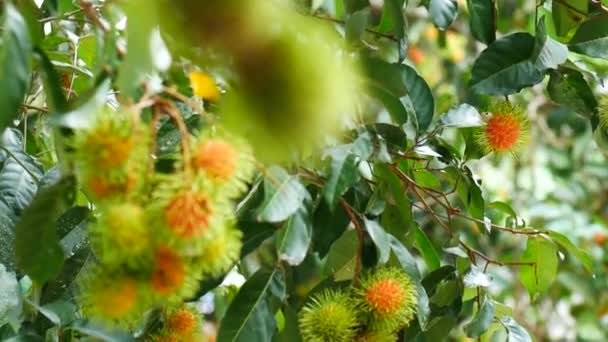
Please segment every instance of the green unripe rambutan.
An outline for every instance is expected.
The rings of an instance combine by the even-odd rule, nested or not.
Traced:
[[[408,276],[402,271],[396,268],[381,268],[374,272],[369,273],[362,279],[360,287],[355,290],[355,295],[358,307],[363,313],[363,320],[370,329],[380,331],[386,331],[391,332],[406,327],[414,317],[416,313],[417,298],[415,285]]]
[[[105,265],[115,266],[123,264],[131,265],[138,265],[150,258],[146,258],[151,244],[151,237],[149,233],[144,210],[141,206],[128,202],[123,203],[115,203],[100,207],[101,214],[98,221],[90,226],[91,238],[100,262]]]
[[[357,318],[357,311],[348,295],[340,291],[326,290],[316,295],[312,299],[302,310],[299,316],[299,323],[302,334],[303,340],[309,342],[349,342],[354,340],[356,335],[358,323]]]

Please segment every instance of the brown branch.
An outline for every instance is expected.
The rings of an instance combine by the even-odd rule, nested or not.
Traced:
[[[342,207],[345,211],[350,220],[353,224],[357,233],[358,237],[358,248],[356,253],[355,268],[353,279],[353,285],[356,287],[358,284],[362,266],[362,257],[364,241],[365,234],[364,229],[361,225],[361,223],[357,217],[357,215],[352,207],[341,197],[339,201]]]
[[[184,171],[187,182],[191,181],[193,176],[192,167],[191,151],[189,142],[190,136],[189,132],[177,108],[173,102],[159,97],[155,97],[155,105],[161,113],[165,113],[173,120],[177,127],[180,134],[184,167]]]
[[[389,39],[395,42],[399,42],[399,39],[394,36],[393,35],[380,32],[370,29],[366,29],[366,32],[384,38]],[[315,18],[328,21],[339,24],[344,25],[345,25],[345,21],[331,17],[319,15],[314,15],[311,17]]]

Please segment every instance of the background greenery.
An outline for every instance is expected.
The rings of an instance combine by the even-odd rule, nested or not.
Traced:
[[[323,153],[304,156],[297,162],[260,165],[259,175],[237,211],[244,240],[241,263],[226,278],[201,285],[198,307],[205,313],[212,336],[219,329],[218,341],[299,341],[296,315],[310,292],[358,277],[358,273],[383,263],[399,265],[418,283],[419,303],[417,320],[399,336],[402,340],[435,341],[445,338],[520,341],[563,340],[604,341],[608,339],[608,175],[605,133],[598,127],[599,101],[608,72],[608,1],[602,0],[518,0],[441,0],[413,1],[315,0],[297,2],[299,12],[342,33],[351,53],[360,62],[366,91],[351,98],[359,108],[347,131],[327,145]],[[112,331],[82,317],[73,296],[73,282],[89,255],[85,229],[94,209],[86,197],[64,179],[70,172],[62,157],[61,135],[85,121],[100,107],[139,102],[148,91],[176,101],[189,128],[195,129],[204,119],[200,109],[222,118],[222,106],[194,99],[187,75],[196,66],[213,75],[228,94],[238,86],[233,66],[186,32],[174,29],[170,23],[187,1],[170,4],[160,1],[124,1],[18,0],[2,2],[0,62],[0,126],[4,128],[0,154],[0,261],[8,271],[0,269],[0,310],[0,339],[16,341],[123,340],[146,339],[157,318],[154,314],[138,332]],[[523,107],[531,123],[529,143],[516,155],[482,155],[471,138],[487,103],[501,98]],[[158,169],[171,167],[181,137],[172,122],[162,122],[158,130]],[[19,301],[8,295],[15,288],[15,279],[19,279]],[[258,72],[269,73],[279,66],[268,64]],[[195,11],[189,21],[210,16]],[[235,23],[225,21],[225,33]],[[305,78],[293,69],[293,78]],[[267,324],[256,325],[257,316]]]

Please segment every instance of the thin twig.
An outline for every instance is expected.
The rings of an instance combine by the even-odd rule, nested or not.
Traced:
[[[358,284],[362,266],[362,255],[365,235],[364,230],[353,208],[341,197],[339,201],[342,207],[345,211],[354,226],[358,236],[358,247],[356,255],[355,269],[353,277],[353,285],[356,287]]]
[[[384,38],[389,39],[395,42],[399,42],[399,39],[394,36],[393,35],[380,32],[370,29],[366,29],[366,32]],[[331,17],[325,16],[315,15],[312,17],[319,19],[324,20],[343,25],[345,25],[345,21]]]

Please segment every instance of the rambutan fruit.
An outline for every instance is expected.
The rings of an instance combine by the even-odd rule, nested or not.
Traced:
[[[202,316],[192,308],[184,305],[172,311],[167,316],[165,325],[168,331],[170,331],[175,335],[180,337],[184,340],[192,339],[190,338],[196,334],[200,333],[202,320]]]
[[[528,121],[522,109],[507,102],[500,102],[492,105],[489,110],[490,114],[486,120],[486,125],[478,130],[476,137],[478,143],[486,153],[494,152],[501,153],[509,152],[514,153],[524,144],[527,139],[528,129]]]
[[[358,306],[363,313],[366,324],[371,330],[391,332],[407,326],[415,315],[416,311],[417,299],[415,286],[408,276],[402,271],[396,268],[381,268],[374,272],[367,274],[361,282],[361,287],[355,290],[355,294]]]
[[[177,291],[185,284],[186,276],[186,268],[182,259],[171,249],[167,247],[161,247],[156,251],[155,258],[155,265],[151,281],[152,289],[159,294],[164,295],[170,294]]]
[[[234,176],[235,174],[238,162],[238,154],[232,145],[225,141],[220,139],[210,139],[199,144],[196,148],[193,159],[193,166],[198,169],[204,170],[211,178],[223,181],[227,180]]]
[[[212,231],[202,244],[202,250],[199,257],[196,260],[203,274],[217,276],[224,272],[228,271],[240,257],[240,252],[242,244],[241,239],[242,235],[240,231],[234,228],[227,226],[222,226]]]
[[[598,109],[600,126],[605,130],[608,131],[608,94],[605,94],[599,97],[599,104]]]
[[[242,139],[238,137],[227,133],[223,130],[217,130],[200,132],[199,137],[194,141],[193,148],[192,164],[196,171],[201,173],[204,177],[210,180],[216,191],[226,198],[235,198],[239,196],[248,189],[247,183],[253,178],[255,167],[254,160],[251,149],[247,143]]]
[[[214,205],[209,197],[204,193],[193,191],[184,191],[173,196],[169,201],[165,208],[164,213],[166,223],[169,228],[177,235],[184,238],[197,237],[202,235],[209,228],[214,212]]]
[[[80,299],[85,315],[108,323],[127,326],[138,320],[141,314],[139,299],[142,298],[141,287],[134,278],[124,275],[106,274],[106,272],[99,270],[92,270],[90,273],[86,274],[80,282],[80,288],[81,292]]]
[[[99,220],[90,226],[91,238],[93,245],[95,248],[100,262],[105,265],[116,266],[123,264],[132,265],[137,265],[150,260],[147,255],[150,245],[151,239],[146,222],[146,215],[144,209],[140,205],[128,202],[122,203],[113,203],[100,207],[101,214]]]
[[[134,190],[136,186],[136,179],[131,173],[115,173],[111,175],[102,173],[92,173],[89,175],[83,175],[85,180],[84,189],[87,195],[97,200],[106,200],[110,198],[120,197],[128,194]]]
[[[130,157],[136,142],[134,133],[133,122],[129,116],[119,112],[104,112],[99,114],[93,126],[87,130],[82,130],[77,137],[77,148],[81,157],[89,164],[88,166],[99,171],[110,169],[123,165]]]
[[[302,334],[303,340],[309,342],[324,342],[328,341],[337,342],[349,342],[354,340],[357,332],[358,323],[357,318],[357,310],[348,295],[338,290],[326,290],[314,296],[310,302],[300,311],[299,323]]]
[[[194,95],[208,101],[215,102],[220,99],[221,94],[214,80],[206,73],[199,71],[192,71],[189,75],[190,82]]]

